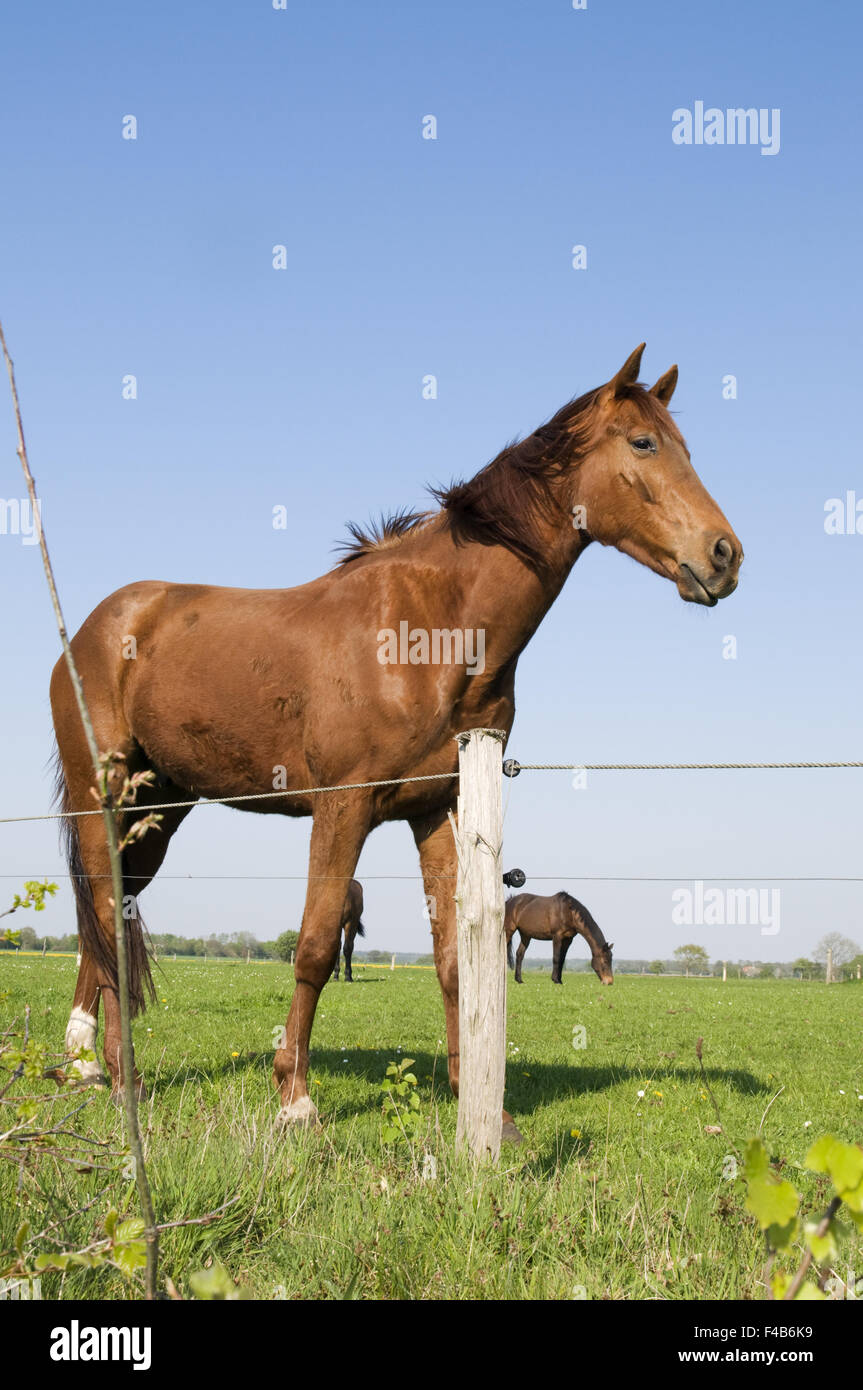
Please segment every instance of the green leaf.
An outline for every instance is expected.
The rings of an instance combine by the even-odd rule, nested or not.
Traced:
[[[746,1195],[746,1211],[751,1212],[763,1230],[769,1230],[774,1250],[783,1250],[794,1237],[795,1216],[798,1211],[799,1198],[791,1184],[771,1175],[748,1180]]]
[[[112,1208],[105,1217],[104,1228],[108,1236],[113,1238],[118,1218],[118,1212]]]
[[[855,1145],[842,1142],[829,1135],[825,1135],[810,1148],[805,1160],[806,1166],[816,1172],[825,1172],[829,1174],[839,1195],[844,1197],[845,1192],[853,1192],[863,1184],[863,1152]]]
[[[71,1258],[69,1255],[60,1253],[54,1254],[44,1254],[37,1255],[34,1261],[34,1269],[38,1272],[50,1268],[56,1268],[64,1270],[68,1267]]]
[[[114,1240],[120,1243],[128,1241],[138,1240],[143,1234],[145,1227],[144,1221],[140,1218],[131,1218],[122,1222],[116,1229],[114,1233]]]
[[[204,1300],[232,1300],[238,1297],[236,1287],[226,1269],[220,1264],[214,1264],[210,1269],[197,1271],[190,1276],[190,1284],[192,1291],[196,1298]]]
[[[820,1263],[828,1260],[835,1261],[838,1257],[838,1251],[834,1229],[834,1224],[831,1220],[825,1233],[822,1237],[817,1234],[820,1223],[810,1222],[804,1226],[804,1236],[815,1260]]]
[[[25,1220],[19,1227],[16,1233],[14,1242],[16,1250],[19,1256],[23,1258],[24,1246],[29,1234],[30,1228],[30,1222]]]
[[[796,1216],[784,1224],[773,1223],[767,1228],[766,1236],[769,1246],[777,1251],[788,1249],[797,1237],[799,1233],[799,1222]]]
[[[856,1189],[846,1191],[842,1193],[842,1200],[850,1211],[855,1214],[863,1214],[863,1182]]]
[[[749,1142],[746,1148],[744,1162],[744,1178],[748,1182],[765,1176],[769,1170],[769,1156],[763,1143],[758,1137]]]
[[[826,1296],[814,1283],[808,1282],[804,1282],[795,1296],[794,1301],[825,1301]]]
[[[123,1272],[130,1277],[134,1274],[135,1270],[146,1265],[146,1253],[144,1241],[132,1241],[127,1244],[115,1249],[113,1253],[113,1259]]]

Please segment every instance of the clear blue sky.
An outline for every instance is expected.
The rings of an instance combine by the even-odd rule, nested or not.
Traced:
[[[855,405],[860,374],[859,12],[845,4],[731,0],[721,6],[594,0],[580,13],[567,2],[381,3],[197,3],[41,5],[6,15],[0,69],[3,213],[0,223],[0,311],[14,357],[47,531],[71,628],[108,593],[134,578],[158,578],[253,586],[292,586],[327,569],[347,519],[423,500],[423,484],[474,472],[512,436],[530,431],[571,396],[607,379],[642,338],[649,381],[676,360],[682,373],[674,404],[697,468],[735,527],[747,553],[738,592],[713,612],[682,604],[673,587],[613,551],[590,548],[521,663],[512,754],[525,761],[861,758],[863,536],[826,536],[824,502],[863,485]],[[679,928],[671,922],[671,884],[590,884],[581,875],[743,876],[863,874],[859,833],[863,773],[595,774],[582,792],[564,775],[524,775],[508,789],[506,863],[522,865],[537,892],[567,886],[586,901],[622,956],[668,955],[683,940],[700,939],[713,957],[793,959],[833,928],[863,940],[863,885],[782,885],[781,933],[764,938],[757,927]],[[187,820],[143,906],[150,928],[192,934],[249,929],[266,938],[300,921],[308,826],[207,808]],[[58,648],[36,548],[1,535],[0,814],[35,813],[48,807],[51,734],[47,689]],[[402,825],[375,832],[361,859],[370,947],[427,950],[419,883],[374,878],[417,873],[412,838]],[[781,109],[781,150],[674,145],[671,112],[695,104]],[[25,876],[60,873],[54,825],[0,827],[0,867],[9,895]],[[0,498],[22,494],[9,401],[0,398]],[[34,926],[72,930],[71,894],[66,880],[59,900]],[[211,873],[298,875],[286,883],[171,879]],[[285,502],[296,524],[274,532],[270,514]],[[570,268],[573,244],[588,246],[587,271]],[[439,377],[438,400],[421,399],[425,373]],[[121,399],[126,373],[138,376],[138,400]],[[288,270],[272,269],[272,246],[287,246]],[[737,375],[738,400],[723,400],[722,377]],[[420,138],[426,114],[438,118],[438,140]],[[121,139],[121,120],[137,117],[138,140]],[[738,660],[722,659],[724,636],[737,637]]]

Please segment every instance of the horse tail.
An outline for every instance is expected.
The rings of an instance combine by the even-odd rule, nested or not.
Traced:
[[[508,937],[506,945],[507,947],[507,960],[508,968],[513,969],[514,967],[514,958],[512,944],[512,935]]]
[[[365,927],[362,921],[360,919],[357,923],[356,934],[362,937],[365,937]]]
[[[96,910],[91,884],[82,855],[77,817],[65,813],[74,810],[58,749],[55,756],[55,804],[64,817],[60,822],[61,847],[68,866],[76,901],[79,951],[93,961],[98,973],[109,987],[116,989],[118,980],[115,938],[105,933]],[[126,938],[130,1004],[133,1016],[144,1011],[147,1004],[156,998],[141,916],[137,915],[126,923]]]

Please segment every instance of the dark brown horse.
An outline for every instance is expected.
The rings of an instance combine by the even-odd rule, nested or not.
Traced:
[[[334,570],[296,589],[267,591],[157,582],[138,582],[113,593],[88,618],[72,642],[100,747],[117,754],[114,777],[152,768],[159,784],[142,792],[123,829],[155,803],[172,803],[160,826],[126,849],[123,868],[133,901],[157,872],[191,798],[224,798],[285,789],[277,798],[237,803],[242,810],[313,818],[306,903],[295,963],[295,984],[283,1041],[273,1062],[285,1122],[309,1123],[317,1117],[307,1089],[310,1033],[320,992],[333,971],[345,893],[370,830],[387,820],[408,820],[418,846],[426,894],[435,897],[434,952],[446,1013],[450,1082],[458,1090],[458,986],[455,911],[456,854],[448,814],[456,805],[457,733],[474,727],[512,728],[517,660],[590,542],[616,547],[671,582],[684,600],[711,607],[737,587],[741,542],[691,466],[688,449],[667,408],[678,377],[673,366],[648,390],[637,383],[643,344],[608,383],[569,403],[524,441],[509,446],[471,480],[435,493],[440,509],[420,516],[400,516],[368,535],[353,527],[354,543]],[[77,895],[81,963],[67,1039],[70,1048],[94,1045],[99,999],[105,1006],[104,1056],[113,1086],[119,1083],[119,1014],[109,864],[101,818],[66,819],[70,864]],[[66,666],[61,659],[53,674],[51,697],[59,755],[61,806],[64,811],[91,811],[93,773]],[[129,915],[130,989],[139,1009],[151,987],[140,917]],[[324,793],[301,789],[445,773],[442,779]]]
[[[363,892],[361,884],[355,879],[350,879],[340,924],[339,945],[337,949],[333,979],[339,981],[341,949],[341,933],[344,933],[345,982],[352,982],[352,958],[356,935],[365,936],[365,928],[362,922],[363,902]]]
[[[592,967],[603,985],[613,985],[612,960],[613,943],[607,943],[601,930],[586,907],[567,892],[561,891],[551,897],[523,893],[506,900],[505,923],[508,965],[515,968],[515,982],[522,984],[522,962],[530,940],[551,940],[553,944],[552,982],[561,984],[566,954],[576,934],[584,937],[590,949]],[[522,939],[513,961],[512,939],[517,930]]]

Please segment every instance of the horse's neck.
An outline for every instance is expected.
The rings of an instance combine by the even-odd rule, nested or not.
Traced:
[[[518,657],[557,597],[573,565],[589,541],[588,537],[568,526],[565,517],[560,524],[545,523],[540,532],[545,563],[541,569],[529,564],[502,545],[483,545],[476,542],[457,544],[444,526],[434,536],[435,564],[456,578],[456,605],[460,612],[457,622],[464,628],[485,627],[486,662],[490,669],[500,669]]]
[[[592,955],[598,955],[605,948],[607,944],[603,934],[597,926],[591,927],[585,924],[581,934],[590,948]]]

